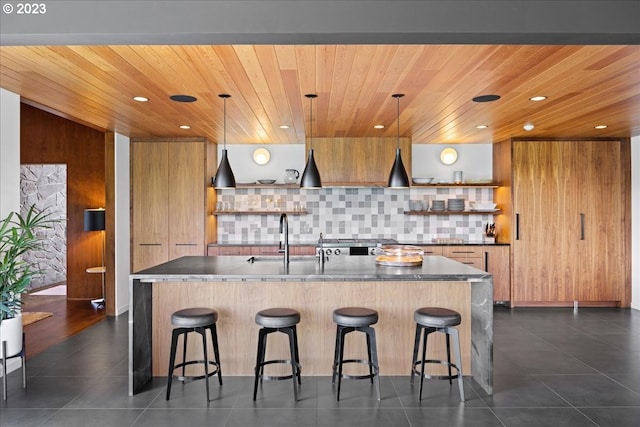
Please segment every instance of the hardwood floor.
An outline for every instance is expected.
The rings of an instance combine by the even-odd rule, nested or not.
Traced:
[[[88,327],[106,319],[105,310],[93,307],[89,301],[81,300],[67,300],[66,296],[52,295],[28,295],[24,296],[23,312],[52,312],[53,316],[39,321],[24,327],[28,359],[61,342],[66,338],[76,334]]]

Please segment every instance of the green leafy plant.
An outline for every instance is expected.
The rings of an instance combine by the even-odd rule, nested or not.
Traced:
[[[43,272],[37,266],[23,260],[22,255],[31,250],[41,247],[42,240],[38,235],[38,230],[50,228],[55,220],[49,219],[49,214],[37,211],[32,205],[24,216],[12,211],[0,224],[0,320],[15,317],[19,311],[22,304],[22,294],[26,292],[32,279]]]

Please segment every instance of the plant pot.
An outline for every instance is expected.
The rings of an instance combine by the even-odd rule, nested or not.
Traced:
[[[0,324],[0,359],[12,357],[20,353],[22,349],[23,340],[22,339],[23,329],[22,318],[22,314],[19,314],[15,317],[2,320]],[[2,342],[7,341],[7,354],[3,355],[3,347]]]

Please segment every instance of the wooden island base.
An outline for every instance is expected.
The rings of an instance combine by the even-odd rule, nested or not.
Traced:
[[[298,326],[298,337],[301,363],[304,375],[331,375],[335,342],[336,326],[332,319],[333,310],[340,307],[359,306],[375,309],[379,314],[379,321],[375,326],[381,375],[409,375],[415,334],[414,310],[424,306],[442,306],[458,311],[463,319],[459,327],[464,373],[471,375],[470,340],[470,286],[468,282],[241,282],[190,283],[153,283],[153,376],[163,376],[167,374],[171,334],[171,312],[188,307],[209,307],[218,311],[217,328],[223,375],[254,375],[254,370],[259,326],[254,321],[255,314],[262,309],[273,307],[289,307],[301,312],[301,321]],[[345,357],[366,359],[366,342],[363,334],[354,333],[347,336],[348,346],[345,350]],[[286,334],[269,335],[268,357],[289,360]],[[195,335],[188,340],[193,354],[191,358],[201,359],[202,351],[201,340]],[[429,344],[438,343],[439,355],[445,355],[443,334],[430,335]],[[431,352],[437,348],[428,345]]]

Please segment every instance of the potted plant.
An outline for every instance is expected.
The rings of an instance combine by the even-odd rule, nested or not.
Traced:
[[[0,342],[7,341],[6,356],[0,343],[0,359],[14,356],[22,351],[22,318],[21,314],[22,294],[26,292],[32,279],[41,272],[40,268],[23,260],[21,256],[28,251],[39,247],[42,239],[38,234],[39,229],[50,228],[53,220],[49,219],[46,213],[37,211],[35,206],[31,206],[23,217],[14,211],[0,222]]]

